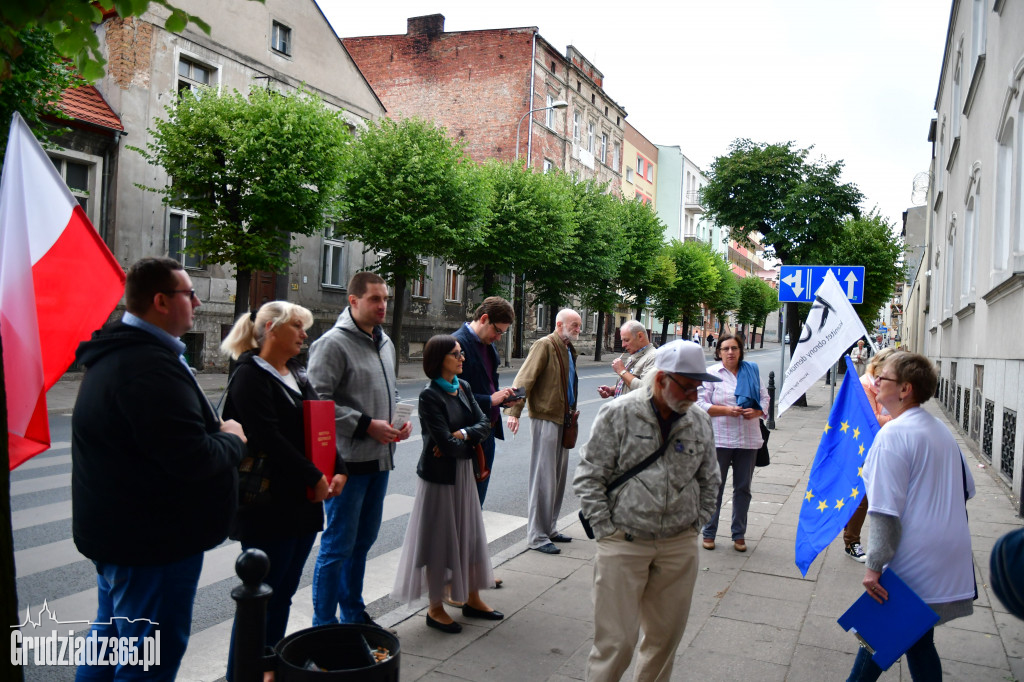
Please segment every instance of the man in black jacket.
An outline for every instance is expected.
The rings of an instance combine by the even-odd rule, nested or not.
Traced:
[[[514,312],[510,302],[500,297],[487,297],[476,310],[472,321],[464,323],[462,327],[453,333],[465,354],[462,372],[459,376],[470,384],[477,402],[488,417],[491,424],[491,432],[482,444],[488,469],[492,468],[495,452],[495,438],[503,439],[503,429],[501,421],[500,406],[513,394],[514,389],[498,389],[498,368],[501,360],[494,345],[509,329],[514,321]],[[476,483],[481,507],[484,503],[490,477]]]
[[[159,647],[159,665],[144,671],[143,666],[79,668],[79,678],[119,679],[140,675],[152,680],[173,680],[188,642],[194,600],[205,551],[225,540],[237,501],[237,466],[245,451],[245,434],[234,420],[220,421],[182,356],[186,346],[177,338],[192,328],[194,309],[200,305],[188,275],[176,261],[165,258],[145,258],[133,265],[126,275],[126,311],[121,322],[108,325],[79,346],[77,358],[86,368],[72,418],[72,472],[73,538],[79,551],[94,562],[97,571],[98,611],[92,631],[109,645],[134,637],[140,652]]]

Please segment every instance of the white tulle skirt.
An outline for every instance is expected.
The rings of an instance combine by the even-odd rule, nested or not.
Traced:
[[[471,460],[461,459],[456,462],[456,480],[454,485],[438,484],[419,479],[416,495],[391,596],[400,602],[411,603],[427,592],[431,602],[439,602],[445,595],[445,586],[450,585],[452,600],[466,601],[470,592],[493,587],[494,581],[484,525]]]

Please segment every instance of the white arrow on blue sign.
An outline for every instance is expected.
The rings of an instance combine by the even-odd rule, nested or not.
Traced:
[[[851,303],[858,304],[863,302],[864,266],[789,266],[783,265],[780,269],[779,302],[809,302],[813,300],[814,294],[823,282],[827,272],[831,270],[843,288]]]

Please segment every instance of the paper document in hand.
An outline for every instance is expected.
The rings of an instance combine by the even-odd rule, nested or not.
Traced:
[[[392,426],[397,429],[402,429],[405,423],[409,421],[413,411],[413,405],[410,403],[397,403],[395,409]]]
[[[817,292],[809,314],[803,326],[793,360],[785,374],[778,405],[779,416],[802,395],[861,337],[867,336],[867,332],[835,276],[829,271]]]

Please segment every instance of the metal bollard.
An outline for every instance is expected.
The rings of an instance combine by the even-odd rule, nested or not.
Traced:
[[[767,391],[768,391],[770,400],[769,415],[767,423],[767,428],[772,430],[776,429],[775,420],[776,403],[775,400],[776,396],[775,375],[774,371],[770,371],[769,375]]]
[[[257,549],[247,549],[239,556],[235,565],[236,574],[244,583],[231,591],[231,597],[236,601],[236,611],[234,627],[234,682],[262,682],[265,667],[264,656],[267,606],[273,590],[262,582],[269,570],[270,564],[267,554]]]

